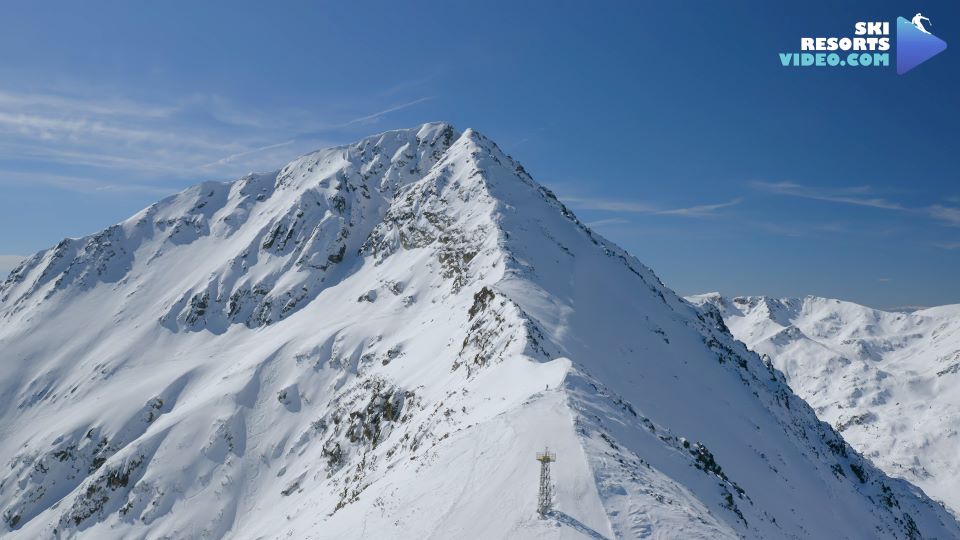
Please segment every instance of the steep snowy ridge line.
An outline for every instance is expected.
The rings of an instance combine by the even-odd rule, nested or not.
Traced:
[[[864,460],[790,391],[781,373],[732,338],[716,312],[701,313],[666,288],[649,268],[591,231],[495,143],[472,129],[459,133],[447,124],[426,124],[303,156],[276,173],[250,175],[230,184],[204,184],[162,201],[104,233],[72,241],[27,260],[0,288],[0,403],[8,413],[0,417],[0,459],[10,466],[0,477],[0,532],[15,538],[231,537],[236,538],[675,538],[944,538],[960,536],[957,520],[905,481],[891,479]],[[536,519],[537,452],[546,444],[557,452],[555,513],[545,520]]]
[[[505,161],[510,159],[502,156],[498,156],[498,151],[495,147],[486,149],[486,155],[498,165],[508,165],[501,161],[502,157]],[[846,452],[846,448],[842,448],[842,444],[838,440],[835,433],[827,427],[825,427],[826,431],[833,437],[829,441],[836,447],[841,447],[839,451]],[[526,274],[527,269],[527,265],[514,265],[514,269],[516,273]],[[508,240],[507,250],[512,255],[507,261],[515,262],[517,259],[514,255],[516,250],[511,250],[509,246],[509,242]],[[651,290],[657,293],[657,294],[664,303],[668,303],[661,291],[654,289],[651,285]],[[788,392],[781,382],[779,382],[780,387],[778,390],[785,395]],[[854,463],[853,466],[862,471],[864,466],[862,462],[860,463]],[[495,184],[488,181],[488,189],[494,190],[497,186],[496,182]],[[678,299],[677,298],[673,305],[682,306],[680,305],[686,306],[683,302]],[[745,368],[745,362],[740,358],[737,363],[743,368]],[[498,196],[498,200],[512,200],[510,197]],[[491,175],[489,171],[483,171],[488,174],[483,176],[485,179],[496,175]],[[637,271],[630,267],[631,271],[642,278],[642,276]],[[607,255],[611,255],[612,251],[608,248],[604,248]],[[502,228],[509,230],[512,228],[508,225],[503,225]],[[569,253],[569,251],[560,244],[560,248],[565,252]],[[527,290],[534,288],[534,284],[531,283]],[[886,486],[881,484],[881,489],[890,489]],[[723,347],[717,344],[719,348],[723,349]],[[566,217],[567,213],[562,212]],[[730,353],[729,349],[724,349]],[[813,417],[812,413],[808,416]],[[628,261],[624,260],[625,264]],[[594,243],[599,245],[596,241]],[[592,238],[592,235],[588,234]]]

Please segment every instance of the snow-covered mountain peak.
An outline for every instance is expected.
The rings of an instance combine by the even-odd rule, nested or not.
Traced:
[[[555,538],[673,536],[696,538],[960,536],[956,520],[906,482],[890,479],[862,458],[788,389],[781,375],[730,336],[717,312],[702,314],[663,285],[650,269],[591,230],[492,141],[476,131],[429,124],[302,156],[276,173],[249,175],[231,183],[197,185],[93,236],[66,241],[27,260],[0,288],[0,350],[7,367],[0,389],[1,420],[0,456],[10,466],[0,478],[1,527],[14,537],[402,537]],[[537,468],[533,456],[547,444],[556,452],[557,512],[548,520],[535,519]]]
[[[368,137],[350,144],[309,153],[293,161],[278,172],[276,183],[276,188],[299,189],[315,187],[338,173],[348,174],[357,170],[365,182],[373,178],[380,185],[368,185],[368,189],[395,189],[418,178],[417,173],[429,170],[461,135],[449,124],[437,122],[424,124],[417,128],[390,131]]]
[[[147,264],[179,246],[190,246],[193,283],[181,279],[166,290],[179,296],[167,300],[170,305],[163,317],[169,326],[190,330],[205,328],[218,331],[235,322],[260,327],[282,318],[316,296],[348,250],[357,250],[397,191],[422,178],[445,155],[459,135],[448,124],[432,123],[414,129],[393,131],[366,138],[356,143],[305,155],[273,174],[251,174],[231,183],[203,183],[152,206],[123,223],[84,239],[66,239],[55,248],[26,260],[0,288],[0,299],[15,312],[27,302],[55,296],[76,281],[81,290],[101,282],[114,283],[147,270]],[[151,254],[136,267],[129,255],[146,247]]]

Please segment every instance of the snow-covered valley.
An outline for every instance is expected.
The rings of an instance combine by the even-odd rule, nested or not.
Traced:
[[[903,479],[891,478],[865,459],[791,390],[782,374],[731,336],[717,310],[699,310],[664,286],[650,269],[582,224],[556,197],[482,134],[438,123],[387,133],[301,157],[277,172],[195,186],[93,236],[67,240],[24,261],[0,287],[0,460],[0,535],[12,538],[812,538],[958,538],[960,526],[953,514]],[[534,455],[548,445],[554,453],[555,512],[547,520],[536,517],[538,466]]]

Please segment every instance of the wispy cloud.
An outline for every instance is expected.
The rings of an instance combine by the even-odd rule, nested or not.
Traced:
[[[85,177],[53,174],[38,172],[0,173],[0,186],[7,185],[22,185],[26,184],[47,186],[79,193],[143,193],[161,196],[173,194],[186,186],[167,182],[162,185],[129,182],[121,183],[112,183]]]
[[[740,204],[743,199],[737,198],[723,203],[695,205],[687,207],[673,208],[664,208],[653,203],[642,201],[637,201],[567,196],[561,199],[578,209],[640,214],[704,218],[716,216],[718,210]]]
[[[433,99],[432,95],[427,97],[422,97],[418,99],[390,107],[381,111],[350,120],[344,124],[344,127],[355,124],[368,123],[376,122],[382,117],[390,113],[399,111]]]
[[[882,198],[868,196],[871,191],[870,186],[860,186],[831,189],[814,188],[790,182],[765,182],[757,181],[750,184],[755,189],[766,192],[781,195],[831,202],[892,210],[905,210],[903,206],[898,203],[889,201]]]
[[[716,211],[720,209],[734,206],[739,204],[744,200],[741,198],[737,198],[727,202],[714,204],[692,206],[687,208],[680,208],[669,210],[664,210],[657,213],[660,215],[670,215],[694,217],[707,217],[716,215]]]
[[[595,228],[610,225],[619,225],[628,224],[631,222],[625,219],[619,218],[611,218],[607,219],[603,219],[589,222],[586,223],[587,226]]]
[[[613,200],[607,199],[589,198],[573,196],[561,196],[560,198],[572,206],[579,209],[634,213],[649,214],[658,212],[658,208],[652,204],[639,201]]]
[[[48,144],[57,141],[80,145],[93,141],[122,143],[127,147],[143,143],[178,146],[187,146],[220,151],[234,147],[235,145],[217,142],[208,137],[198,136],[189,132],[179,133],[171,130],[137,127],[96,119],[79,118],[75,119],[65,119],[19,113],[11,113],[0,111],[0,133],[16,136],[19,140],[40,140]]]
[[[377,91],[375,95],[385,98],[402,94],[413,94],[422,93],[425,87],[434,80],[441,76],[435,65],[431,72],[419,77],[411,78],[383,88]]]
[[[200,171],[200,165],[214,161],[225,155],[241,154],[264,145],[255,143],[259,135],[250,129],[228,129],[205,120],[186,116],[181,105],[168,106],[120,101],[110,98],[83,98],[3,91],[0,95],[0,175],[9,176],[11,172],[62,172],[79,168],[92,169],[97,176],[131,179],[162,176],[180,178],[229,172],[226,166],[217,171]],[[16,162],[15,166],[1,162]]]
[[[325,110],[304,110],[298,109],[256,110],[234,104],[220,96],[187,96],[160,103],[112,97],[92,92],[67,95],[0,88],[0,183],[43,184],[64,189],[106,191],[163,190],[154,183],[180,184],[213,178],[226,179],[255,170],[270,170],[303,153],[342,141],[341,137],[393,113],[433,99],[428,96],[385,107],[383,103],[389,98],[372,93],[361,107],[362,98],[352,98],[352,102],[332,104]],[[377,112],[349,116],[344,111],[365,109]]]
[[[5,109],[27,110],[36,109],[45,110],[50,112],[71,113],[81,110],[91,114],[114,116],[129,116],[151,118],[158,118],[170,116],[178,110],[180,106],[153,106],[142,103],[133,102],[123,99],[110,98],[88,99],[39,93],[17,93],[0,90],[0,108]]]
[[[922,214],[951,226],[960,226],[960,208],[937,204],[913,207],[872,195],[874,191],[868,186],[843,187],[830,189],[816,188],[790,182],[753,182],[749,184],[755,189],[765,192],[779,195],[882,209],[903,212]]]
[[[938,243],[934,245],[942,249],[951,250],[960,250],[960,242],[947,242],[943,243]]]
[[[269,150],[280,148],[294,144],[297,140],[294,139],[284,142],[262,146],[261,147],[237,153],[232,154],[214,162],[202,165],[202,169],[219,165],[224,165],[235,161],[239,158],[246,157]]]
[[[939,205],[932,205],[927,210],[931,216],[953,226],[960,226],[960,208],[950,207]]]

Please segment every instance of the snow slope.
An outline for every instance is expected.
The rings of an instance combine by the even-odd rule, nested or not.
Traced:
[[[882,311],[848,302],[824,298],[778,299],[763,297],[739,297],[731,299],[712,294],[689,298],[692,302],[717,308],[734,336],[758,353],[768,356],[776,367],[783,372],[794,391],[812,405],[820,417],[835,426],[849,442],[889,474],[909,480],[960,514],[960,452],[960,306],[944,306],[908,313]]]
[[[960,537],[960,523],[909,483],[887,477],[860,456],[791,392],[779,373],[728,335],[718,317],[705,316],[668,289],[640,262],[592,232],[490,140],[470,129],[461,134],[446,124],[428,124],[305,155],[277,172],[196,186],[93,236],[67,240],[25,261],[0,288],[0,456],[7,465],[0,477],[1,531],[11,538],[61,537],[116,538],[945,538]],[[547,520],[536,519],[537,452],[547,445],[555,452],[556,512]]]

